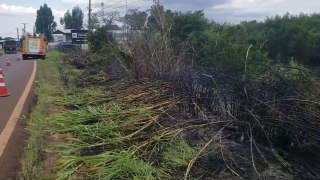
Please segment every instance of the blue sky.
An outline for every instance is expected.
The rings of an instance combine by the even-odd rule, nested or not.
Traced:
[[[284,14],[288,12],[292,14],[307,13],[320,13],[320,0],[160,0],[160,3],[164,5],[166,9],[183,11],[194,10],[204,10],[207,18],[212,19],[218,22],[222,22],[237,23],[244,20],[262,20],[269,16],[273,16],[277,14]],[[5,37],[9,36],[16,37],[16,28],[20,28],[20,32],[21,34],[22,23],[27,23],[27,31],[32,32],[36,15],[36,10],[46,2],[53,11],[55,18],[55,20],[58,24],[58,28],[62,28],[59,23],[59,20],[68,9],[72,9],[75,5],[79,5],[85,12],[87,14],[86,8],[88,4],[88,0],[1,0],[0,5],[0,36]],[[126,0],[92,0],[94,12],[101,2],[104,2],[108,10],[118,10],[124,13]],[[152,4],[152,0],[127,0],[128,8],[133,8],[140,7],[141,10],[145,9],[149,9]]]

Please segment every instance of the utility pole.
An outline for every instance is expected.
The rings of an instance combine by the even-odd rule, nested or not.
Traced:
[[[26,32],[26,24],[28,23],[20,23],[24,25],[23,30],[23,36]]]
[[[127,42],[128,38],[129,28],[128,22],[125,22],[126,29],[125,32],[126,30],[125,34],[126,38],[125,36]],[[128,5],[127,0],[126,1],[126,16],[128,13]],[[128,20],[127,19],[127,21],[128,21]]]
[[[19,28],[16,28],[17,32],[17,39],[19,42]]]
[[[88,17],[89,15],[88,24],[88,30],[91,31],[92,27],[90,26],[92,26],[91,22],[92,24],[91,19],[91,0],[89,0],[89,12]]]

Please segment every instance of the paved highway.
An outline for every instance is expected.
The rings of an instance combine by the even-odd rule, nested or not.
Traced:
[[[17,54],[4,54],[0,59],[0,65],[3,71],[5,83],[8,90],[11,95],[7,97],[0,97],[0,179],[6,177],[13,176],[16,174],[11,170],[15,169],[19,169],[20,164],[19,161],[25,140],[26,140],[26,133],[24,129],[25,125],[23,117],[28,114],[28,110],[34,98],[32,91],[28,91],[29,87],[35,85],[33,79],[36,67],[36,62],[32,60],[22,60],[18,61],[16,60]],[[10,58],[12,66],[6,66],[6,58]]]
[[[8,90],[11,95],[7,97],[0,97],[0,132],[2,132],[7,120],[8,120],[20,97],[26,86],[26,85],[30,78],[33,70],[33,66],[34,61],[16,61],[16,57],[17,55],[10,54],[10,55],[7,54],[0,58],[0,65],[2,68],[3,72],[5,76],[4,77],[5,83]],[[12,66],[6,66],[6,58],[10,58]]]

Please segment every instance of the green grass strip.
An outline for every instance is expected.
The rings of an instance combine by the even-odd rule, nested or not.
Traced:
[[[57,96],[61,87],[59,83],[59,79],[58,60],[63,54],[56,52],[48,52],[46,60],[42,61],[38,61],[37,78],[38,83],[35,91],[37,98],[37,103],[33,109],[27,122],[27,129],[29,134],[29,138],[23,154],[22,161],[22,168],[21,175],[23,179],[45,179],[49,175],[42,169],[46,166],[43,164],[43,159],[45,158],[45,154],[46,140],[47,134],[45,130],[48,117],[55,111],[55,107],[51,105],[52,97]]]

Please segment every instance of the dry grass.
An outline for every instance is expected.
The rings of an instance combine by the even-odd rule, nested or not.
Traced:
[[[156,32],[146,31],[140,32],[133,34],[130,42],[124,47],[123,51],[126,55],[126,59],[129,63],[130,67],[128,68],[133,72],[134,77],[139,78],[149,78],[166,80],[170,80],[177,79],[181,76],[182,72],[186,70],[188,66],[186,62],[187,54],[190,49],[186,45],[182,44],[178,51],[176,51],[177,47],[173,47],[172,40],[170,37],[169,29],[167,32]]]

